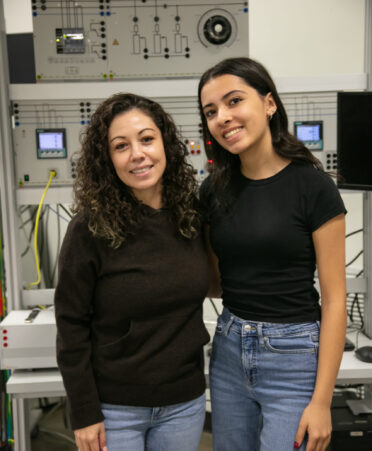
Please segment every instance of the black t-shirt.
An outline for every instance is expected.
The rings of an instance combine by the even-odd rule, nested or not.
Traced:
[[[292,162],[277,174],[266,179],[258,180],[247,179],[240,173],[234,178],[231,190],[234,194],[234,200],[227,212],[218,207],[214,195],[210,191],[208,178],[203,184],[201,190],[201,201],[206,207],[206,218],[210,225],[210,236],[212,247],[218,258],[223,292],[223,304],[234,314],[244,319],[259,321],[286,323],[320,320],[319,295],[314,286],[315,256],[312,233],[331,218],[346,212],[342,199],[334,182],[327,174],[309,165]]]

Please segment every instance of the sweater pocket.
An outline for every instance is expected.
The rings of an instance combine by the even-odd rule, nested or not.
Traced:
[[[93,365],[97,382],[107,384],[154,385],[168,383],[203,369],[203,345],[209,341],[209,337],[201,318],[195,318],[196,314],[191,316],[167,317],[148,320],[132,320],[128,332],[114,342],[97,347],[93,352]]]
[[[115,340],[111,342],[103,344],[98,344],[95,348],[94,355],[100,355],[100,354],[104,355],[111,356],[115,359],[115,355],[121,355],[122,350],[126,348],[126,342],[130,342],[130,340],[133,330],[133,322],[131,319],[129,322],[128,328],[122,336]]]

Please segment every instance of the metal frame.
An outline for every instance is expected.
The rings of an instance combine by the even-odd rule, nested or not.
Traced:
[[[3,227],[4,251],[3,249],[6,284],[6,292],[8,311],[21,308],[21,297],[20,268],[17,233],[18,231],[18,224],[16,214],[17,208],[15,192],[14,163],[10,149],[12,149],[12,141],[10,112],[8,62],[6,43],[6,38],[4,14],[3,9],[3,1],[0,0],[0,61],[2,62],[0,70],[0,156],[1,160],[0,173],[0,187],[2,222]]]
[[[29,422],[30,418],[30,408],[28,399],[12,399],[13,420],[14,442],[14,451],[31,451],[31,440],[30,433],[26,433],[30,430],[30,426]]]
[[[365,334],[370,338],[372,338],[372,191],[363,194],[363,213],[364,235],[363,247],[364,251],[364,277],[366,280],[366,291],[364,307],[365,329]],[[366,0],[365,5],[365,71],[367,79],[367,90],[372,92],[372,0]]]
[[[363,213],[364,233],[363,238],[364,260],[364,276],[366,283],[366,291],[364,305],[364,312],[365,334],[370,338],[372,338],[372,192],[365,192],[363,195]]]
[[[365,0],[365,60],[364,69],[366,76],[367,90],[370,91],[372,90],[372,0]]]
[[[18,226],[16,214],[17,210],[15,192],[14,166],[11,152],[12,146],[11,131],[9,89],[9,76],[3,1],[0,0],[0,59],[2,63],[0,69],[0,180],[0,194],[4,249],[3,248],[5,276],[5,291],[8,311],[21,308],[21,299],[20,266],[17,234]],[[12,400],[13,411],[14,451],[27,451],[31,449],[30,435],[24,432],[29,430],[28,423],[28,401],[22,400]]]

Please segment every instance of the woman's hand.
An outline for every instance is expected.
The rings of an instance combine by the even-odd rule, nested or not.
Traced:
[[[294,450],[300,447],[304,439],[306,432],[308,436],[308,441],[306,451],[325,451],[330,441],[332,428],[330,408],[328,405],[318,404],[312,401],[305,409],[302,415],[295,439]]]
[[[106,439],[105,435],[104,422],[100,422],[84,428],[78,429],[74,431],[76,444],[79,450],[80,451],[108,451],[106,444]]]

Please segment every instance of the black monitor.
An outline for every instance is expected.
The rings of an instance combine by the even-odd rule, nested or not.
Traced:
[[[338,182],[338,186],[345,189],[366,190],[372,190],[372,92],[339,92],[337,98],[337,162],[339,178]]]

